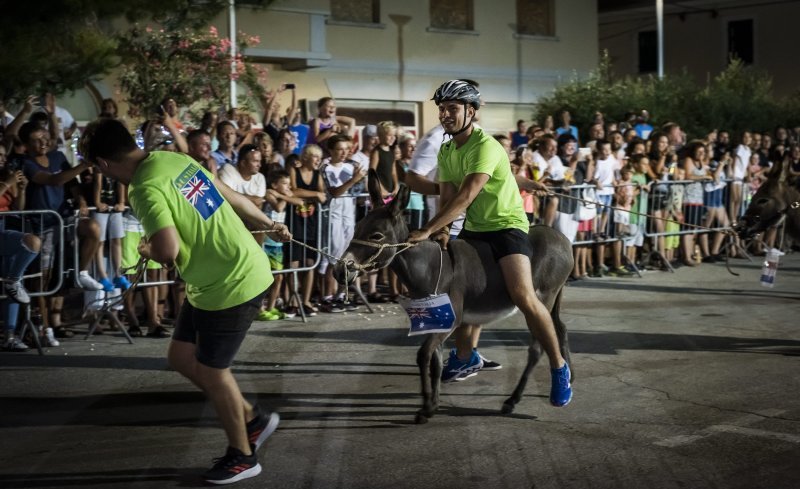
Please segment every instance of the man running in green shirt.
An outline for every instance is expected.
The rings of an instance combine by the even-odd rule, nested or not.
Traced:
[[[262,471],[255,452],[278,425],[278,414],[264,412],[244,400],[230,367],[273,279],[267,256],[252,237],[242,221],[268,232],[272,238],[282,241],[292,239],[285,225],[273,222],[250,201],[220,182],[213,182],[213,176],[186,154],[154,151],[149,153],[139,148],[125,126],[117,120],[105,119],[93,122],[86,129],[80,141],[80,155],[109,177],[129,186],[129,203],[143,226],[148,240],[138,248],[141,255],[164,264],[175,264],[186,284],[187,298],[180,312],[168,353],[170,365],[204,391],[213,403],[228,439],[228,450],[203,477],[206,481],[215,484],[226,484],[257,475]]]
[[[411,232],[408,242],[424,241],[447,226],[462,213],[466,212],[465,226],[458,237],[484,241],[489,244],[499,265],[511,299],[524,315],[529,329],[540,343],[548,356],[551,367],[550,403],[558,407],[567,405],[572,397],[569,368],[560,352],[554,326],[548,310],[537,297],[532,279],[531,262],[532,249],[528,236],[529,226],[515,178],[511,171],[507,153],[497,141],[472,124],[476,112],[480,106],[480,94],[474,86],[462,80],[451,80],[439,87],[432,98],[439,108],[439,119],[446,133],[453,138],[442,146],[438,156],[438,178],[440,182],[440,210],[423,229]],[[471,346],[466,328],[459,328],[456,332],[456,352],[451,352],[443,375],[464,376],[481,369],[482,358]]]

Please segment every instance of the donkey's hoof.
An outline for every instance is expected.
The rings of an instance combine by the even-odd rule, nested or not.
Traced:
[[[428,423],[429,418],[422,413],[423,412],[418,412],[415,417],[415,424],[424,424]]]
[[[501,413],[505,415],[506,414],[512,414],[515,408],[515,404],[509,401],[505,401],[507,402],[504,402],[501,408]]]

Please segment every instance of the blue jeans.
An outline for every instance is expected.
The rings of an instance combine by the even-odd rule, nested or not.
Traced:
[[[15,281],[21,279],[25,270],[36,257],[38,253],[31,250],[27,247],[23,241],[25,234],[17,231],[5,230],[3,225],[0,223],[0,275],[5,280]],[[17,325],[19,309],[19,304],[9,299],[2,300],[2,312],[7,331],[14,331]]]

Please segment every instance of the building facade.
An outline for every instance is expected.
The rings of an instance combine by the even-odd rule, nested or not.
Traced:
[[[775,0],[771,1],[737,0],[700,0],[678,1],[664,0],[664,73],[677,73],[684,69],[700,83],[715,76],[725,68],[731,56],[736,56],[749,65],[765,70],[772,76],[775,95],[787,95],[799,89],[797,64],[793,62],[796,48],[791,41],[793,30],[800,15],[800,2]],[[599,0],[599,48],[608,51],[616,74],[642,74],[657,73],[656,0]]]
[[[548,93],[561,81],[585,74],[596,66],[598,60],[597,5],[595,0],[406,0],[402,2],[385,0],[276,0],[267,7],[249,6],[246,1],[236,1],[234,29],[261,37],[261,44],[244,51],[250,60],[263,64],[269,71],[269,86],[293,82],[311,117],[316,115],[316,100],[325,96],[336,97],[342,114],[352,111],[379,116],[372,109],[388,108],[411,117],[418,130],[425,131],[438,122],[434,105],[428,102],[436,87],[447,79],[465,77],[479,81],[487,104],[482,111],[482,125],[490,130],[511,129],[518,118],[530,119],[536,98]],[[91,87],[88,93],[65,99],[64,103],[81,121],[93,118],[97,112],[78,108],[89,99],[111,96],[123,103],[125,94],[115,93],[113,75]],[[229,13],[224,11],[214,22],[221,35],[229,35]]]

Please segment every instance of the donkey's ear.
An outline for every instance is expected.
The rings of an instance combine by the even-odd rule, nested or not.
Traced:
[[[399,188],[394,200],[391,202],[390,207],[391,213],[396,216],[402,214],[408,204],[410,196],[410,188],[401,182]]]
[[[368,191],[373,208],[383,207],[383,200],[381,195],[381,191],[380,184],[377,172],[373,169],[368,170]]]

